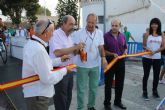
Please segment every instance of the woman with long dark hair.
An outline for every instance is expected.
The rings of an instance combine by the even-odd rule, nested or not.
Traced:
[[[153,67],[153,83],[152,94],[154,98],[159,98],[159,95],[157,89],[159,80],[159,76],[161,67],[161,52],[164,48],[165,50],[165,40],[163,36],[162,37],[161,26],[161,21],[157,18],[153,18],[150,22],[149,34],[144,37],[143,42],[143,46],[144,50],[153,52],[151,53],[153,54],[143,56],[143,58],[142,60],[144,73],[143,80],[143,97],[145,100],[149,100],[148,96],[147,85],[148,80],[150,72],[151,66]]]

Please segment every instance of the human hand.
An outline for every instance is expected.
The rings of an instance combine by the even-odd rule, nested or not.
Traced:
[[[64,62],[70,59],[70,56],[68,55],[64,55],[61,57],[61,61]]]
[[[118,54],[114,53],[113,55],[115,58],[118,57]]]
[[[123,54],[123,55],[127,55],[127,50],[125,50]]]
[[[72,71],[72,69],[68,66],[65,68],[67,69],[67,73],[71,73]]]
[[[79,42],[81,43],[74,45],[76,46],[76,50],[83,50],[81,49],[85,48],[85,43]]]
[[[152,50],[148,48],[145,48],[145,51],[150,52],[152,52]]]
[[[150,53],[151,56],[157,53],[156,51],[152,51],[151,55]]]
[[[108,65],[107,61],[105,57],[102,57],[101,59],[101,63],[103,68],[106,69],[107,65]]]

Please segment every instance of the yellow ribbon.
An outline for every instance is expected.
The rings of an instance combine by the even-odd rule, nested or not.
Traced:
[[[0,91],[1,91],[12,88],[25,84],[32,82],[37,81],[39,80],[39,76],[38,75],[35,75],[25,78],[13,81],[2,84],[0,84]],[[72,65],[65,66],[70,68],[73,69],[77,67],[75,64],[74,64],[70,64]],[[53,70],[51,71],[57,71],[65,67],[61,67]]]
[[[109,69],[110,70],[115,63],[119,60],[127,57],[132,57],[141,56],[149,54],[151,54],[151,52],[149,52],[145,51],[147,52],[142,52],[134,54],[128,54],[119,56],[114,58],[108,65],[104,71],[105,75]]]
[[[4,84],[0,84],[0,91],[1,91],[12,88],[25,84],[32,82],[37,81],[39,80],[39,76],[37,75],[33,75],[35,76],[32,76],[18,80],[5,83]],[[111,69],[114,64],[119,60],[127,57],[133,57],[140,56],[144,55],[151,54],[151,52],[139,52],[141,53],[131,54],[130,54],[119,56],[113,59],[108,65],[104,71],[105,74],[109,69]],[[73,64],[67,66],[70,67],[72,69],[76,68],[77,66]],[[62,68],[58,68],[56,69],[51,71],[57,71],[65,67],[60,67]]]

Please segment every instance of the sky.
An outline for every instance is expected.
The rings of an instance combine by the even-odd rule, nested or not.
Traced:
[[[55,15],[55,10],[58,0],[39,0],[39,4],[42,6],[44,6],[50,10],[51,12],[51,16],[55,16],[56,14]]]
[[[51,11],[51,15],[54,16],[56,15],[55,10],[55,9],[57,5],[58,0],[39,0],[39,4],[42,6],[45,6]],[[3,21],[7,20],[7,17],[3,16],[0,10],[0,19],[1,17]]]

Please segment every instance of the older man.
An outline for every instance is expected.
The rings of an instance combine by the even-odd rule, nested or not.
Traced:
[[[70,57],[66,62],[62,63],[62,66],[69,65],[67,64],[72,64],[73,62],[74,53],[78,51],[83,47],[82,43],[80,43],[76,45],[73,44],[72,40],[70,35],[73,30],[75,24],[75,20],[72,16],[68,15],[65,15],[62,20],[62,24],[60,28],[54,31],[53,36],[49,42],[50,52],[50,57],[53,58],[61,57],[63,55],[69,55]],[[54,99],[55,109],[58,110],[69,110],[70,105],[72,97],[73,79],[73,74],[68,74],[62,79],[64,80],[60,81],[56,86],[55,84],[55,89],[56,95],[55,93]]]
[[[125,70],[125,61],[124,59],[120,59],[105,75],[105,98],[104,102],[105,110],[111,110],[110,102],[111,100],[111,93],[112,83],[114,75],[115,75],[115,82],[116,80],[115,87],[115,98],[114,105],[122,109],[126,109],[126,108],[122,103],[121,101],[123,89],[124,84]],[[104,38],[105,43],[106,57],[108,62],[110,63],[114,57],[116,57],[120,55],[127,54],[127,46],[125,36],[121,33],[119,31],[121,24],[120,20],[115,20],[117,19],[113,20],[111,24],[112,28],[109,32],[105,33]]]
[[[66,74],[68,69],[69,71],[70,69],[69,68],[65,69],[67,68],[62,69],[57,72],[50,71],[53,69],[53,66],[56,66],[60,64],[61,60],[66,60],[62,58],[50,59],[50,58],[45,48],[46,48],[47,44],[46,42],[48,42],[52,35],[53,30],[54,32],[54,27],[51,21],[47,20],[40,20],[36,23],[35,28],[35,33],[25,46],[23,52],[23,62],[22,77],[24,78],[32,76],[37,74],[38,75],[40,80],[26,84],[23,85],[23,91],[27,106],[27,109],[30,110],[48,110],[48,105],[50,97],[52,97],[54,94],[54,84],[58,83]]]
[[[103,65],[104,66],[108,65],[107,64],[105,57],[104,46],[103,47],[104,43],[103,34],[99,29],[96,29],[97,17],[94,13],[90,13],[87,17],[86,21],[87,23],[86,27],[81,29],[75,34],[74,39],[75,43],[79,43],[81,42],[85,43],[85,47],[84,49],[87,53],[87,60],[88,61],[84,62],[80,60],[82,59],[78,58],[77,65],[78,65],[77,72],[77,105],[77,110],[84,110],[84,101],[85,93],[87,89],[87,83],[89,78],[89,90],[88,103],[87,108],[88,106],[88,110],[95,110],[95,103],[97,90],[99,79],[99,75],[100,57]]]

